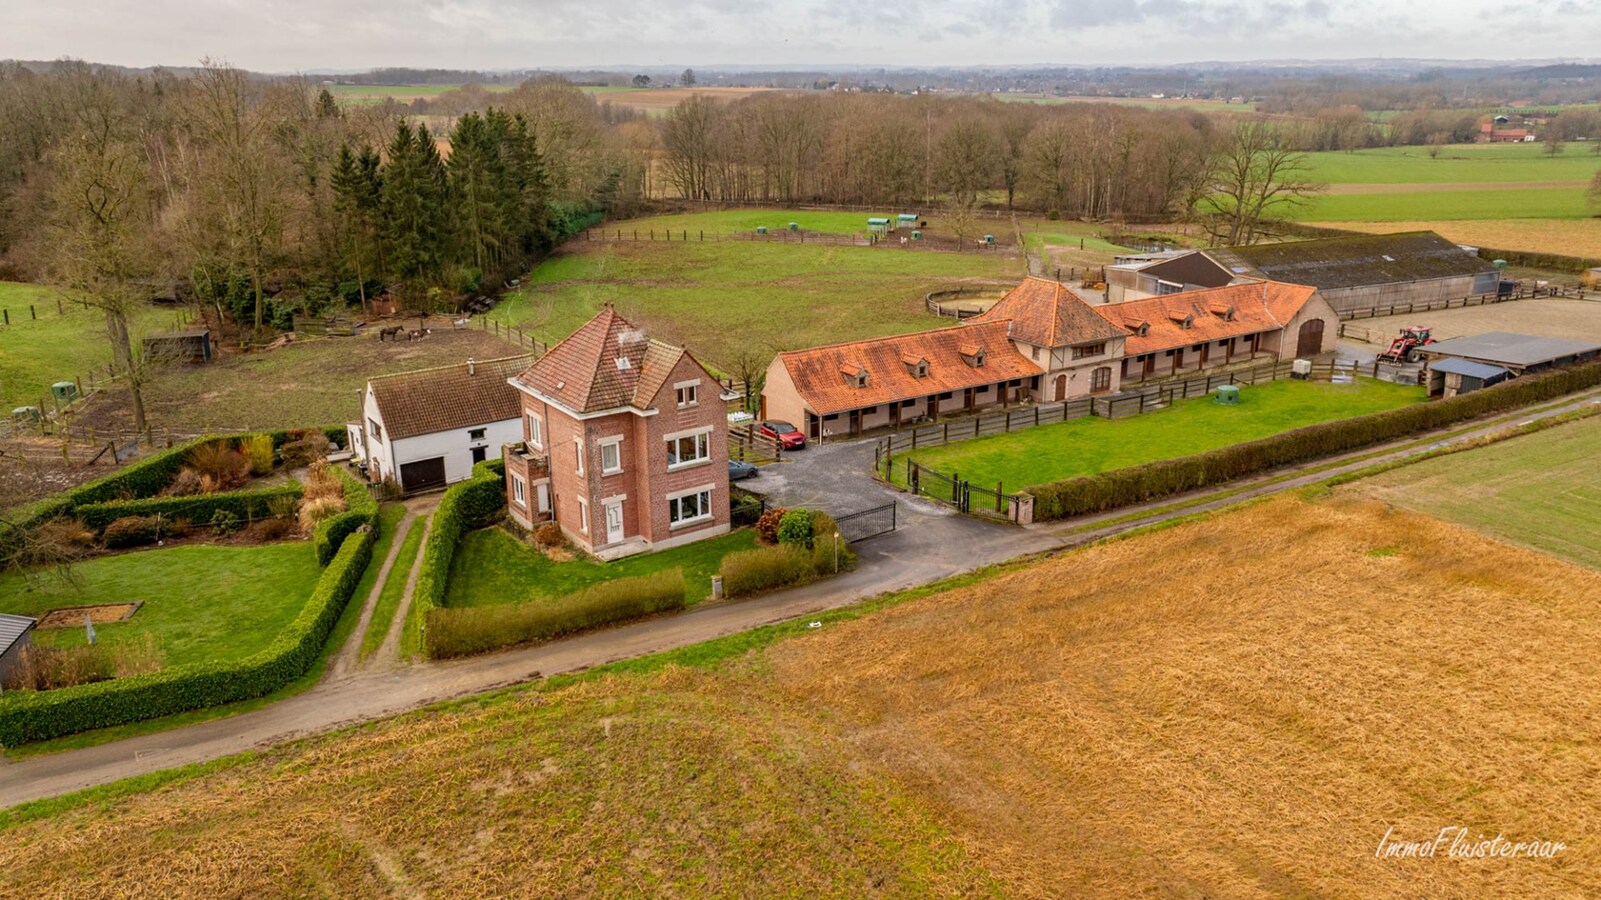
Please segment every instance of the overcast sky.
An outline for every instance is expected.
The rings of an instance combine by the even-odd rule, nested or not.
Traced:
[[[0,58],[49,59],[65,56],[123,65],[186,65],[208,55],[251,70],[278,72],[399,66],[482,69],[605,66],[860,64],[864,65],[1085,64],[1151,64],[1219,60],[1421,57],[1450,59],[1601,57],[1601,0],[1042,0],[473,0],[0,0]]]

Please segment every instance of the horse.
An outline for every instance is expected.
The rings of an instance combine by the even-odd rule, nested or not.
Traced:
[[[431,333],[431,329],[424,328],[422,329],[415,329],[407,331],[408,340],[413,341],[420,340]]]
[[[399,335],[405,330],[403,326],[393,326],[380,329],[379,334],[380,342],[390,338],[398,340]]]

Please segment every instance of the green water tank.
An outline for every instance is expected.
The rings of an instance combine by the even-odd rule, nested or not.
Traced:
[[[1220,404],[1225,405],[1236,405],[1239,403],[1240,393],[1238,385],[1226,384],[1217,387],[1215,394],[1215,401]]]
[[[920,240],[922,236],[922,232],[919,230],[913,230],[911,233],[911,240]]]

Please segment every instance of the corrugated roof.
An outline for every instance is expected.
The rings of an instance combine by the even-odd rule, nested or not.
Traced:
[[[1008,322],[1004,320],[785,352],[779,355],[801,398],[814,413],[824,415],[1042,374],[1042,370],[1017,352],[1007,337]],[[921,378],[911,373],[905,358],[929,360],[927,375]],[[964,347],[969,358],[976,347],[984,351],[984,365],[975,367],[963,359]],[[858,388],[846,377],[859,369],[867,371],[868,383]]]
[[[1447,357],[1431,363],[1428,368],[1432,371],[1457,374],[1484,380],[1511,374],[1507,369],[1497,366],[1488,365],[1453,357]]]
[[[37,625],[37,620],[25,616],[0,613],[0,654],[6,653],[24,634]]]
[[[1456,338],[1430,344],[1420,349],[1427,354],[1458,357],[1480,361],[1520,367],[1535,365],[1574,356],[1601,352],[1601,343],[1536,336],[1504,332],[1491,332],[1480,335]]]
[[[533,359],[532,353],[513,356],[431,368],[375,377],[369,381],[388,439],[393,440],[519,418],[522,413],[519,393],[506,380],[526,368]]]
[[[609,306],[517,376],[518,381],[576,412],[583,413],[626,407],[647,408],[687,350],[649,338]]]
[[[1397,283],[1460,276],[1473,276],[1496,271],[1492,265],[1432,231],[1346,236],[1325,239],[1230,247],[1202,251],[1224,267],[1239,274],[1255,274],[1272,280],[1309,285],[1325,290],[1375,284]]]
[[[1041,347],[1056,347],[1105,341],[1124,335],[1122,329],[1111,325],[1090,306],[1060,283],[1031,275],[985,312],[968,320],[972,323],[985,323],[1009,320],[1011,324],[1010,337]]]
[[[1264,281],[1165,295],[1093,308],[1096,313],[1122,328],[1127,336],[1124,355],[1133,356],[1280,329],[1293,319],[1317,291],[1309,286]],[[1136,333],[1142,324],[1149,326],[1145,336]]]

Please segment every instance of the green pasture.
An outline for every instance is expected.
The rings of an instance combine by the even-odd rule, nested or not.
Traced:
[[[1260,438],[1307,425],[1383,411],[1423,400],[1423,389],[1360,378],[1353,384],[1342,385],[1285,380],[1241,387],[1239,406],[1222,406],[1207,396],[1179,402],[1169,409],[1118,419],[1089,417],[915,451],[909,457],[924,465],[988,488],[1001,481],[1006,491],[1192,454]],[[904,456],[894,464],[893,481],[905,484]]]
[[[0,308],[8,312],[10,325],[0,325],[0,406],[6,412],[19,405],[36,405],[55,381],[70,381],[97,372],[101,378],[112,358],[103,313],[62,299],[62,293],[51,287],[0,281]],[[149,307],[136,317],[135,328],[139,334],[163,326],[163,315]],[[29,314],[31,304],[38,318]]]
[[[499,528],[487,528],[464,535],[453,559],[446,594],[447,605],[455,607],[480,606],[556,600],[598,583],[619,578],[646,575],[675,568],[683,568],[691,605],[710,595],[710,577],[719,570],[724,555],[756,547],[755,531],[749,528],[658,552],[638,555],[611,562],[598,562],[582,557],[558,563]]]
[[[614,233],[619,230],[627,236],[637,230],[643,236],[654,230],[659,237],[669,230],[677,240],[687,231],[690,240],[697,240],[700,233],[724,235],[754,232],[758,226],[765,226],[774,234],[787,230],[788,224],[795,221],[803,231],[844,235],[850,234],[865,235],[868,217],[894,217],[900,213],[919,214],[915,207],[902,209],[886,207],[882,212],[875,213],[793,210],[740,209],[658,216],[644,219],[607,223],[602,230]],[[941,226],[936,217],[926,217],[936,228]],[[994,220],[997,228],[1007,220]]]
[[[1486,183],[1505,184],[1523,182],[1588,181],[1601,166],[1601,158],[1595,155],[1589,142],[1569,142],[1558,157],[1547,156],[1544,143],[1448,145],[1442,148],[1437,158],[1429,158],[1427,148],[1414,146],[1381,148],[1348,152],[1338,151],[1310,153],[1311,177],[1330,184]]]
[[[1535,219],[1584,219],[1595,213],[1587,203],[1582,189],[1527,189],[1509,188],[1496,190],[1435,191],[1321,195],[1291,217],[1300,221],[1360,222]]]
[[[492,314],[497,320],[518,326],[550,344],[565,337],[608,304],[656,336],[688,347],[710,365],[725,365],[741,351],[754,350],[765,360],[780,350],[893,334],[951,324],[925,312],[924,293],[967,281],[1010,282],[1023,277],[1023,260],[999,251],[958,253],[902,249],[897,246],[865,247],[816,244],[741,242],[586,242],[581,239],[570,242],[534,270],[521,290],[509,296]]]
[[[1601,418],[1593,417],[1486,446],[1394,469],[1351,486],[1349,490],[1368,493],[1404,507],[1464,524],[1502,539],[1537,549],[1594,568],[1601,569],[1601,527],[1597,527],[1597,510],[1601,508],[1601,479],[1597,478],[1596,451],[1601,445]]]
[[[0,574],[0,612],[37,616],[56,608],[143,601],[143,605],[128,622],[95,625],[98,642],[121,643],[153,634],[167,666],[241,659],[264,648],[297,616],[309,598],[321,572],[309,543],[299,541],[261,546],[196,545],[138,551],[86,560],[71,566],[69,579],[46,571],[26,578],[16,573]],[[85,628],[37,630],[34,640],[38,646],[57,647],[81,644],[88,638]]]

